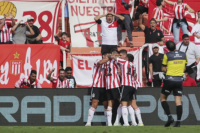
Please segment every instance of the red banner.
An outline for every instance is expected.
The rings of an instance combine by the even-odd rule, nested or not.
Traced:
[[[55,73],[53,73],[53,76],[57,76],[57,72],[59,68],[60,51],[60,47],[56,45],[45,44],[47,45],[0,45],[0,63],[1,67],[0,68],[1,69],[0,76],[0,88],[14,88],[14,86],[15,82],[21,78],[26,77],[28,77],[32,69],[37,71],[37,78],[42,85],[43,88],[51,88],[52,86],[51,84],[46,78],[48,74],[52,68],[55,68]]]
[[[200,10],[199,6],[200,4],[200,0],[184,0],[183,2],[188,4],[195,12],[196,13],[191,13],[188,11],[185,12],[186,18],[187,19],[190,31],[191,31],[193,26],[195,25],[197,21],[196,22],[197,18],[197,14],[196,12]],[[174,40],[173,37],[173,33],[171,32],[172,26],[174,15],[173,6],[170,5],[165,2],[165,7],[163,8],[164,16],[164,17],[168,17],[169,18],[167,22],[166,20],[164,23],[164,27],[170,31],[170,32],[171,33],[167,34],[164,32],[163,32],[165,37],[168,39],[173,40]],[[149,20],[149,22],[152,17],[152,14],[153,10],[156,6],[156,0],[150,0],[149,3],[149,15],[148,13]],[[190,34],[191,38],[190,36],[191,41],[194,41],[194,35],[193,37],[191,33]],[[171,0],[169,1],[177,2],[177,0]],[[182,35],[182,31],[180,30],[181,32],[180,37],[180,39]]]

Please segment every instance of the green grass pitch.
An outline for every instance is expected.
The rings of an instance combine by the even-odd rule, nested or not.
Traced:
[[[132,127],[115,127],[97,126],[88,127],[80,126],[38,126],[32,126],[34,127],[28,126],[0,126],[0,133],[200,133],[200,126],[182,126],[179,128],[174,128],[173,126],[166,128],[163,126],[152,126],[136,127],[130,126]]]

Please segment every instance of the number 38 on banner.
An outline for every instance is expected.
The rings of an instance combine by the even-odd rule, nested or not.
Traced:
[[[34,23],[37,22],[39,22],[37,23],[41,26],[39,27],[38,27],[41,33],[46,32],[46,37],[45,34],[42,34],[43,40],[44,42],[49,40],[51,37],[52,32],[50,31],[52,30],[50,25],[52,21],[52,13],[49,11],[45,11],[41,12],[38,16],[35,11],[26,11],[24,12],[23,13],[23,17],[26,16],[32,16],[34,19]]]

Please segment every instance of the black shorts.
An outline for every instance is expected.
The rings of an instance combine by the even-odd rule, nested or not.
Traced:
[[[136,100],[136,89],[134,87],[128,86],[122,86],[121,94],[120,99],[120,101],[127,101],[128,102],[129,101]]]
[[[101,88],[93,87],[91,91],[91,100],[94,99],[100,100],[98,101],[101,102],[107,101],[106,92],[106,88]]]
[[[107,100],[114,100],[120,98],[120,88],[116,88],[112,89],[108,89],[106,92],[107,96]]]
[[[176,96],[182,96],[183,87],[182,84],[183,81],[178,81],[164,80],[164,83],[161,93],[167,96],[172,92],[170,91],[173,91],[173,95]]]
[[[109,52],[114,49],[117,49],[117,44],[115,45],[106,45],[102,44],[101,47],[101,53],[108,52]]]

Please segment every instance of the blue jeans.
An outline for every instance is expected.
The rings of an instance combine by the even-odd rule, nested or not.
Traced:
[[[189,34],[187,27],[187,24],[184,22],[179,23],[181,24],[180,27],[179,26],[178,28],[177,23],[175,23],[173,24],[173,28],[174,42],[177,43],[179,42],[179,40],[180,28],[181,26],[181,28],[183,32],[183,34]]]

